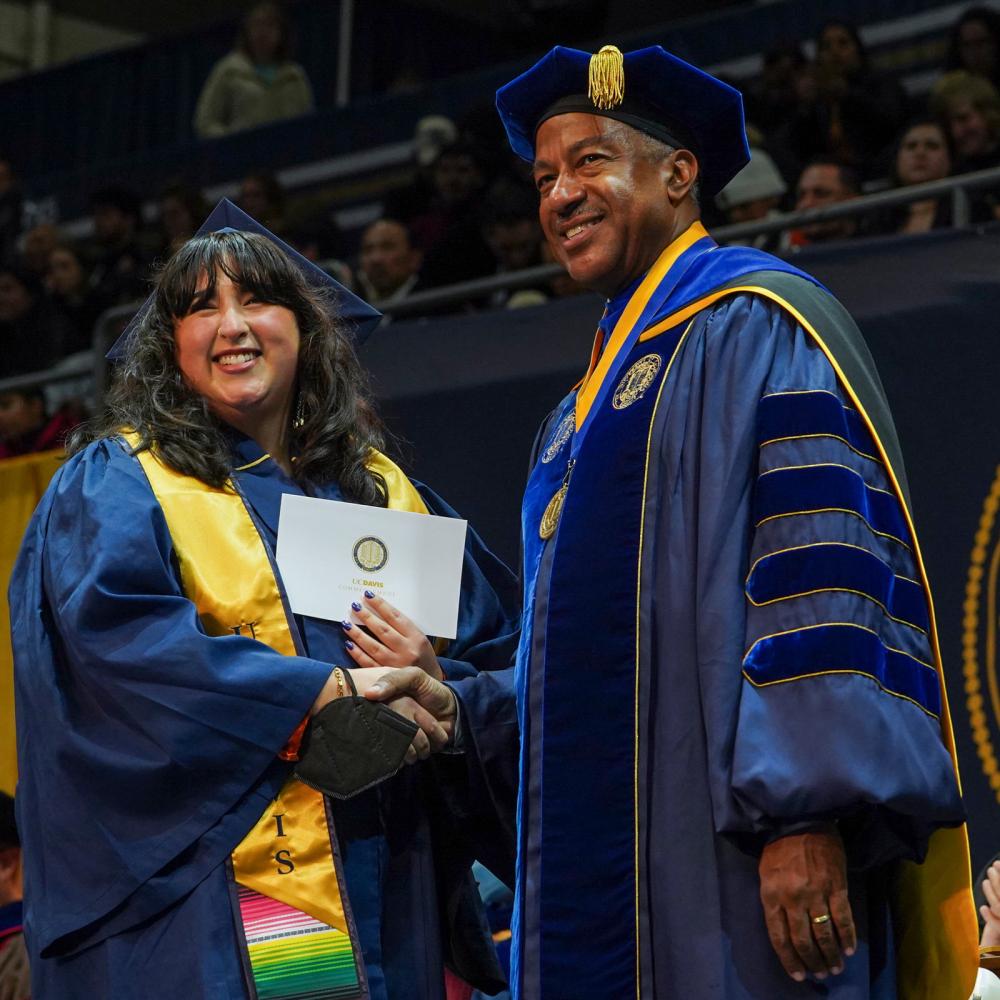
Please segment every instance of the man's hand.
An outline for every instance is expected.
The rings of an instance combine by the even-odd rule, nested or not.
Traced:
[[[434,750],[441,750],[452,737],[457,713],[457,700],[452,690],[419,667],[412,666],[387,672],[365,691],[365,697],[386,703],[395,711],[417,723],[421,729],[407,753],[405,762],[412,763],[419,759],[424,759]]]
[[[786,972],[797,981],[803,981],[809,972],[820,979],[843,970],[844,956],[853,955],[856,945],[856,934],[847,891],[845,850],[839,833],[832,831],[797,834],[775,840],[764,848],[760,862],[761,897],[770,940]]]
[[[364,695],[374,682],[386,674],[386,669],[382,667],[372,667],[370,668],[356,668],[348,670],[344,668],[339,668],[344,676],[342,685],[338,685],[336,677],[336,670],[331,672],[310,710],[310,715],[314,715],[333,700],[342,695],[346,696],[352,693],[346,677],[349,672],[359,695]]]

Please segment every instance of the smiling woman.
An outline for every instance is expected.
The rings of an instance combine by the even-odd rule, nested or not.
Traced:
[[[473,856],[502,871],[511,864],[517,730],[507,672],[517,633],[514,580],[471,530],[467,536],[456,640],[433,644],[398,611],[369,593],[342,623],[291,614],[275,555],[282,495],[301,495],[448,516],[455,512],[379,452],[383,434],[343,314],[350,295],[243,215],[184,244],[160,273],[154,293],[122,339],[121,362],[105,414],[79,433],[31,523],[11,585],[19,748],[18,818],[25,844],[26,913],[34,995],[72,999],[157,995],[199,1000],[310,997],[323,1000],[441,1000],[446,967],[492,994],[503,986],[470,872]],[[397,667],[417,669],[437,698],[431,708],[400,697],[376,707],[360,696]],[[452,736],[459,710],[466,744],[444,764],[436,755]],[[465,809],[496,818],[474,834]],[[505,763],[487,779],[480,752]]]

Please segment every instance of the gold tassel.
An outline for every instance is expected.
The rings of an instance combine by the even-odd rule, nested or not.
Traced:
[[[606,110],[616,107],[621,104],[624,98],[624,75],[623,54],[616,46],[608,45],[603,47],[590,59],[589,70],[588,96],[596,108]]]

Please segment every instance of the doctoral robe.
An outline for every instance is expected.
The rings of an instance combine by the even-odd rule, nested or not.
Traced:
[[[236,621],[231,635],[208,636],[184,591],[168,525],[140,465],[121,439],[101,440],[69,459],[54,479],[30,524],[10,588],[16,681],[20,779],[17,802],[25,859],[25,928],[36,996],[75,1000],[183,997],[193,1000],[245,1000],[251,993],[240,959],[229,857],[283,785],[292,766],[277,756],[316,698],[334,664],[350,665],[339,623],[294,616],[303,655],[286,658],[252,637],[251,629]],[[470,529],[464,561],[458,635],[439,660],[461,703],[465,753],[418,764],[348,801],[331,803],[348,897],[372,1000],[444,1000],[443,964],[459,965],[485,940],[465,873],[473,850],[498,868],[511,853],[512,819],[478,826],[474,803],[494,736],[506,751],[515,723],[509,679],[516,615],[511,576]],[[270,553],[274,551],[281,494],[303,492],[251,440],[234,436],[234,480]],[[516,767],[501,753],[493,778],[513,787]],[[430,512],[455,516],[439,497],[417,484]],[[308,490],[327,499],[342,499],[336,484]],[[476,725],[483,704],[489,705],[487,723]]]
[[[522,747],[512,987],[521,1000],[668,1000],[777,1000],[822,996],[846,1000],[916,996],[965,999],[974,977],[975,927],[968,895],[967,848],[929,598],[909,515],[896,437],[869,354],[845,311],[815,280],[759,250],[717,247],[697,223],[665,251],[649,274],[608,302],[588,376],[554,411],[540,432],[523,508],[525,608],[517,671]],[[783,970],[768,939],[759,893],[759,851],[773,837],[836,822],[845,840],[858,949],[840,976],[797,984]],[[896,950],[929,929],[916,965],[898,968]],[[917,870],[932,837],[939,842],[925,870]]]

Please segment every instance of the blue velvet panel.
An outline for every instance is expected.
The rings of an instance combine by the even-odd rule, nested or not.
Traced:
[[[758,439],[760,444],[792,437],[806,437],[820,435],[836,437],[843,440],[858,453],[877,460],[870,434],[858,412],[844,405],[836,395],[826,390],[799,391],[763,396],[758,409]]]
[[[869,487],[858,473],[846,467],[831,464],[774,470],[760,476],[757,482],[754,501],[754,520],[757,525],[770,518],[783,515],[830,510],[845,510],[857,514],[878,534],[890,537],[908,546],[909,533],[897,498],[892,494]]]
[[[752,603],[759,605],[825,590],[845,590],[861,594],[878,604],[893,618],[927,632],[929,628],[929,617],[923,588],[913,580],[895,575],[890,567],[876,555],[860,547],[842,543],[820,543],[791,548],[765,556],[755,562],[747,579],[746,592]]]
[[[934,668],[884,644],[877,634],[862,627],[845,623],[831,623],[765,637],[755,642],[744,658],[744,673],[751,682],[758,685],[806,678],[816,674],[837,673],[858,673],[871,677],[888,693],[907,698],[934,716],[940,715],[940,695],[938,678]]]

